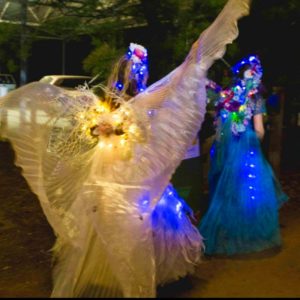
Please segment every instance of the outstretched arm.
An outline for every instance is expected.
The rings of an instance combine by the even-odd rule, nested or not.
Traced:
[[[260,140],[262,140],[264,136],[265,132],[263,122],[263,114],[258,114],[254,115],[254,128],[257,135]]]

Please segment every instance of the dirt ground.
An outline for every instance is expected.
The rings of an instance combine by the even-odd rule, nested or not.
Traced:
[[[283,243],[282,248],[269,250],[262,253],[230,258],[203,257],[203,262],[198,268],[195,275],[159,289],[158,296],[162,298],[200,298],[221,297],[225,298],[246,297],[300,297],[300,198],[300,172],[284,173],[281,180],[284,189],[291,199],[280,211],[280,220]],[[0,279],[0,298],[17,297],[36,297],[45,298],[49,297],[51,289],[51,256],[49,250],[52,246],[54,241],[54,235],[45,218],[36,197],[30,190],[26,182],[21,175],[20,170],[13,165],[13,153],[7,143],[0,142]]]

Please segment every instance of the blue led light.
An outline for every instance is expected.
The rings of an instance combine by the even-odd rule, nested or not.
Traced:
[[[253,55],[249,55],[238,62],[231,68],[233,69],[231,69],[234,74],[238,74],[241,68],[246,64],[248,64],[252,66],[256,64],[261,72],[262,70],[259,58],[257,56]]]
[[[182,207],[182,203],[178,201],[178,203],[176,205],[176,211],[179,212],[180,211]]]

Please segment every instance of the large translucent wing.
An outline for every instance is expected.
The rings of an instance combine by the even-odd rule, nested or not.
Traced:
[[[251,0],[229,0],[217,18],[212,25],[203,32],[194,46],[195,48],[193,51],[197,52],[196,58],[204,69],[208,69],[213,63],[217,59],[221,58],[224,54],[226,50],[226,45],[230,43],[237,38],[239,32],[237,24],[238,19],[244,16],[249,14],[249,11]],[[199,47],[196,49],[196,44]]]
[[[249,0],[229,0],[215,21],[202,33],[197,41],[193,45],[185,61],[176,69],[161,80],[151,86],[143,93],[135,97],[131,102],[132,104],[140,114],[148,114],[150,121],[152,134],[147,145],[144,149],[144,154],[143,159],[145,167],[157,169],[158,165],[167,174],[171,175],[182,159],[187,149],[199,130],[204,117],[206,102],[206,92],[205,88],[206,72],[213,62],[224,54],[227,44],[232,42],[238,36],[238,30],[237,23],[238,19],[249,13]]]
[[[202,43],[211,43],[215,33],[224,32],[224,36],[216,35],[220,40],[212,45],[206,45],[198,46],[203,36],[193,46],[185,62],[170,74],[127,103],[121,104],[120,111],[128,108],[136,123],[136,129],[140,127],[146,140],[142,142],[136,141],[130,151],[132,155],[126,160],[117,159],[109,161],[103,159],[103,148],[96,147],[95,158],[89,179],[82,195],[82,202],[86,203],[88,211],[97,232],[106,245],[111,267],[123,287],[125,296],[150,296],[155,295],[155,275],[149,278],[149,274],[155,274],[153,242],[153,235],[150,216],[153,208],[161,197],[174,171],[184,156],[187,148],[191,143],[202,123],[206,104],[206,72],[210,62],[217,58],[228,42],[232,41],[237,36],[232,27],[236,27],[237,19],[246,13],[242,2],[247,5],[248,1],[234,0],[229,2],[222,13],[208,30]],[[206,55],[201,56],[201,49],[214,49],[214,56],[212,51],[205,50]],[[235,9],[236,13],[232,15],[231,9]],[[222,19],[226,20],[225,25],[221,23]],[[96,158],[100,158],[98,163]]]
[[[155,203],[159,198],[163,189],[168,183],[173,173],[183,158],[187,149],[192,142],[201,126],[204,116],[206,104],[206,75],[207,69],[215,59],[220,58],[221,53],[224,53],[226,45],[234,40],[237,36],[237,22],[239,18],[247,14],[249,10],[249,0],[229,0],[219,15],[210,27],[204,31],[193,45],[186,59],[181,65],[168,75],[148,88],[145,92],[141,93],[127,103],[122,105],[130,107],[134,115],[139,117],[140,122],[146,130],[146,141],[142,143],[135,143],[131,158],[127,160],[116,160],[111,163],[108,172],[104,172],[105,167],[95,163],[99,182],[104,175],[103,180],[116,183],[137,186],[148,186],[151,191],[150,199]]]
[[[93,151],[93,147],[87,146],[84,141],[66,140],[72,130],[77,127],[71,121],[74,114],[88,105],[88,101],[93,102],[93,96],[87,99],[84,106],[81,98],[77,96],[84,94],[80,92],[68,92],[57,87],[40,83],[32,83],[7,94],[0,102],[1,114],[1,125],[0,134],[11,142],[16,154],[16,164],[22,168],[22,172],[31,189],[38,197],[48,220],[54,229],[55,233],[64,238],[72,237],[78,229],[75,225],[75,221],[71,211],[72,206],[88,174]],[[65,141],[68,146],[63,152],[63,147],[59,147],[61,141]],[[73,159],[76,154],[78,159]]]
[[[214,61],[221,58],[225,53],[227,44],[233,43],[231,42],[238,37],[238,28],[237,23],[240,18],[249,14],[251,0],[229,0],[213,23],[205,30],[201,34],[192,46],[190,51],[185,60],[181,65],[169,74],[157,82],[148,87],[147,92],[140,94],[131,101],[138,99],[143,98],[143,105],[151,107],[159,105],[166,97],[172,87],[176,87],[178,82],[182,80],[190,65],[199,64],[203,70],[207,71]]]

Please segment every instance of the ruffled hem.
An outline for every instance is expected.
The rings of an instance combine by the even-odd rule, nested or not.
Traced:
[[[279,208],[287,200],[287,196],[283,192],[273,172],[271,167],[264,157],[256,134],[251,129],[242,135],[239,139],[231,140],[227,145],[215,143],[215,152],[212,153],[212,158],[210,174],[211,198],[211,203],[207,212],[201,221],[199,229],[204,238],[206,254],[223,254],[230,255],[235,254],[256,252],[281,245],[281,241],[279,223]]]
[[[196,265],[200,263],[201,256],[204,246],[202,239],[202,237],[197,229],[191,222],[188,215],[192,213],[191,209],[187,205],[179,196],[174,188],[169,184],[161,198],[157,204],[152,214],[153,235],[156,265],[157,285],[163,285],[169,282],[174,281],[193,273]]]

